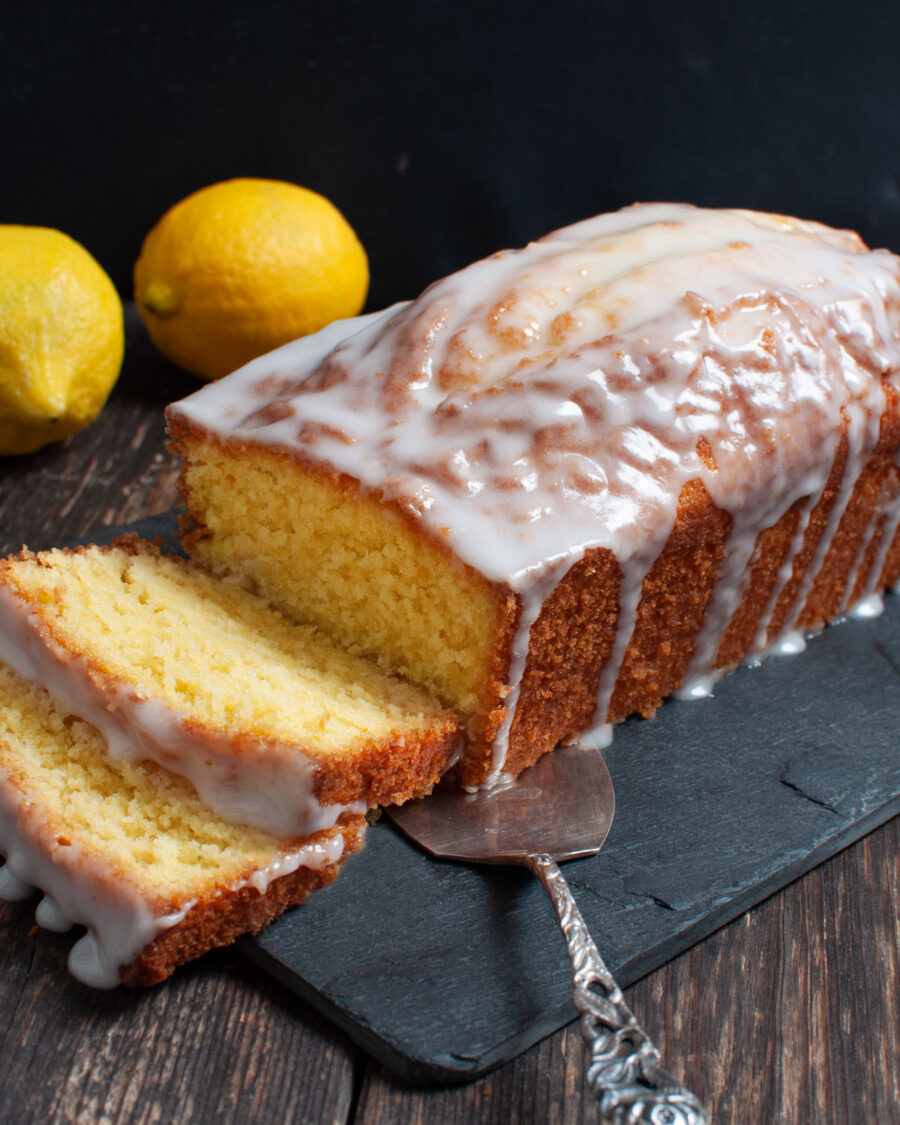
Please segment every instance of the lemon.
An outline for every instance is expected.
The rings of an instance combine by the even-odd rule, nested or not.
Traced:
[[[244,178],[218,183],[195,192],[171,208],[148,234],[135,267],[135,296],[150,337],[161,353],[180,366],[207,379],[217,379],[257,356],[299,336],[315,332],[332,321],[357,314],[364,304],[369,281],[367,257],[353,230],[332,203],[313,191],[284,182]]]
[[[0,224],[0,454],[29,453],[50,442],[62,440],[83,428],[99,414],[121,369],[124,345],[122,304],[107,274],[82,246],[56,229]]]

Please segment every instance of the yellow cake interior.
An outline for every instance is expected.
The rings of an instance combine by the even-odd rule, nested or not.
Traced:
[[[471,720],[483,710],[504,603],[493,586],[407,524],[396,512],[263,447],[246,451],[192,438],[182,447],[183,481],[191,512],[204,521],[191,548],[196,557],[218,571],[234,574],[272,598],[291,616],[316,624],[344,645],[377,659],[383,668],[428,688],[445,704]]]
[[[314,626],[291,623],[261,599],[233,582],[222,582],[194,566],[134,543],[127,549],[86,548],[78,552],[53,551],[4,563],[4,580],[35,606],[56,640],[111,675],[134,687],[137,696],[158,699],[180,714],[215,730],[230,731],[304,747],[323,759],[351,754],[355,748],[398,737],[409,738],[454,723],[423,692],[381,673],[374,665],[341,649]]]
[[[38,834],[59,864],[78,863],[80,854],[90,855],[101,870],[138,888],[158,904],[177,904],[205,892],[241,881],[279,856],[282,844],[261,830],[233,825],[218,818],[200,801],[190,783],[150,763],[132,764],[110,760],[103,737],[91,726],[59,709],[44,690],[31,686],[5,665],[0,664],[0,778],[24,797],[30,835]]]

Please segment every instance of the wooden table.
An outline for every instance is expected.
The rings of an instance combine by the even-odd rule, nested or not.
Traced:
[[[144,992],[95,993],[73,981],[64,965],[71,939],[36,929],[33,901],[0,905],[0,1121],[27,1123],[309,1122],[314,1123],[595,1122],[597,1109],[583,1097],[584,1055],[577,1028],[571,1025],[489,1076],[466,1087],[421,1091],[399,1083],[314,1012],[228,950],[181,970],[163,986]],[[629,1001],[658,1044],[670,1069],[700,1095],[722,1123],[900,1123],[900,821],[895,819],[627,991]],[[196,382],[156,356],[129,308],[127,368],[99,421],[67,444],[6,461],[0,466],[0,539],[4,550],[39,549],[175,506],[177,466],[166,446],[162,406],[193,389]]]

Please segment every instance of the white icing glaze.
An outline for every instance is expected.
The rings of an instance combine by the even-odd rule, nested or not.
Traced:
[[[155,919],[147,903],[130,884],[120,880],[115,889],[92,869],[94,865],[75,843],[63,848],[44,830],[26,819],[29,810],[20,808],[22,799],[18,791],[4,778],[0,778],[0,850],[6,858],[7,866],[24,882],[39,888],[52,898],[56,907],[55,921],[86,926],[94,940],[86,944],[78,943],[69,964],[74,976],[95,987],[110,988],[119,984],[119,968],[131,962],[163,929],[180,919]],[[89,946],[94,952],[89,964],[84,963],[83,956]],[[23,820],[28,827],[19,827]]]
[[[875,518],[870,521],[866,534],[861,542],[854,565],[849,576],[843,608],[845,612],[851,611],[853,594],[869,549],[873,541],[878,537],[878,543],[863,589],[863,595],[850,616],[863,617],[877,616],[883,609],[883,602],[876,612],[870,610],[881,600],[877,593],[873,595],[873,591],[880,591],[883,585],[882,574],[887,555],[900,523],[900,505],[891,503],[890,489],[883,486]],[[883,513],[881,519],[877,518],[878,513]]]
[[[802,548],[812,511],[818,498],[816,494],[811,494],[802,508],[796,529],[787,553],[776,577],[776,581],[767,605],[760,617],[754,640],[750,648],[750,655],[764,651],[767,647],[769,630],[775,610],[785,588],[793,576],[794,565]]]
[[[342,833],[338,832],[324,840],[312,842],[292,851],[280,854],[269,864],[256,870],[247,880],[247,885],[251,886],[261,894],[265,893],[272,882],[295,871],[302,866],[317,871],[337,862],[343,854],[346,845]]]
[[[56,932],[66,932],[72,927],[72,923],[48,893],[42,899],[35,910],[35,919],[39,926],[45,929]]]
[[[806,639],[803,634],[798,631],[792,631],[783,635],[769,646],[768,654],[783,656],[797,655],[806,650]]]
[[[613,737],[613,725],[608,723],[602,723],[594,726],[580,733],[573,743],[586,750],[603,750],[611,745]]]
[[[34,888],[14,874],[8,862],[0,870],[0,899],[7,901],[20,901],[31,896],[34,892]]]
[[[88,932],[71,949],[68,962],[71,973],[84,984],[109,990],[119,984],[119,970],[128,965],[161,933],[182,921],[194,902],[188,901],[176,912],[159,916],[137,886],[116,870],[114,856],[105,862],[74,843],[62,844],[58,833],[35,817],[31,802],[5,777],[0,774],[0,851],[7,861],[0,871],[0,898],[15,900],[26,897],[34,886],[46,894],[35,912],[38,924],[61,932],[75,925],[85,926]],[[315,841],[278,853],[272,861],[229,889],[251,886],[263,895],[272,881],[303,867],[320,870],[340,860],[346,845],[342,831],[336,831],[324,841]]]
[[[227,736],[197,729],[159,699],[140,699],[128,685],[96,684],[87,661],[53,641],[26,603],[8,587],[0,586],[0,659],[28,681],[42,687],[71,712],[91,723],[105,736],[111,757],[127,761],[151,760],[189,780],[205,803],[225,820],[256,827],[282,838],[305,836],[334,825],[343,812],[365,812],[364,801],[345,806],[320,804],[314,793],[315,763],[298,749],[275,746],[243,747],[236,752]]]
[[[884,585],[884,570],[888,553],[900,528],[900,505],[888,506],[878,550],[868,577],[866,587],[868,592],[882,589]]]
[[[622,572],[618,637],[600,679],[596,717],[604,719],[632,631],[643,579],[669,535],[683,485],[697,479],[734,522],[687,682],[704,682],[741,595],[757,534],[806,497],[803,526],[828,477],[844,425],[849,446],[840,495],[785,627],[791,632],[876,438],[885,403],[882,381],[900,367],[898,260],[885,251],[869,252],[855,235],[785,217],[661,204],[628,208],[556,232],[522,250],[499,253],[433,285],[416,301],[291,344],[172,407],[173,415],[234,441],[275,446],[332,466],[410,514],[475,569],[519,593],[522,621],[513,646],[506,720],[495,743],[491,783],[502,770],[531,629],[547,591],[591,546],[612,549]],[[803,540],[799,529],[756,638],[760,652],[767,646],[766,626]],[[704,441],[716,459],[710,465],[698,446]]]
[[[883,598],[878,594],[871,594],[857,603],[851,611],[851,616],[863,619],[870,619],[878,617],[883,613],[885,608]]]
[[[714,688],[719,676],[711,672],[692,679],[687,679],[684,685],[673,693],[674,697],[680,701],[693,702],[704,700],[712,697]]]

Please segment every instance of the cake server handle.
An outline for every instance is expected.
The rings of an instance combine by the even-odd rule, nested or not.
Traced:
[[[640,1027],[598,951],[559,867],[548,853],[525,856],[523,861],[539,878],[553,901],[566,942],[573,969],[574,1003],[580,1014],[581,1033],[591,1053],[587,1074],[589,1087],[599,1102],[603,1121],[616,1125],[709,1125],[709,1115],[697,1098],[661,1068],[658,1050]]]

